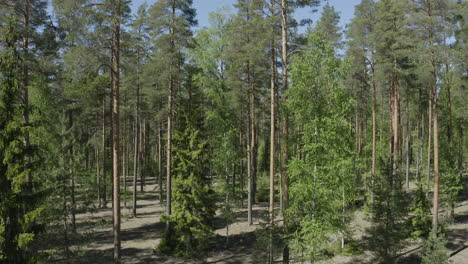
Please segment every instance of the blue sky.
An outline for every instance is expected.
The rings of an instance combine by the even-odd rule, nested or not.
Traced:
[[[224,6],[232,6],[237,0],[193,0],[193,4],[197,11],[197,18],[199,23],[199,27],[208,26],[208,21],[209,13],[213,12],[220,8]],[[341,17],[341,25],[344,27],[350,20],[353,16],[354,12],[354,6],[358,4],[362,0],[327,0],[340,13]],[[315,21],[319,18],[321,11],[321,7],[317,13],[312,13],[309,7],[304,9],[299,10],[295,13],[294,17],[299,20],[302,19],[309,18]],[[146,2],[150,5],[152,4],[157,0],[132,0],[131,3],[132,10],[136,10],[142,3]]]

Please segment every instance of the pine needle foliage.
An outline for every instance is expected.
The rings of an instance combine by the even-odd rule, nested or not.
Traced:
[[[398,169],[394,170],[389,159],[382,158],[379,165],[380,171],[375,184],[375,200],[373,206],[374,216],[372,226],[367,230],[368,234],[367,241],[370,249],[375,255],[377,263],[395,263],[397,254],[406,246],[406,240],[410,235],[410,231],[408,227],[411,226],[408,222],[409,206],[410,203],[408,194],[403,188],[403,181]]]
[[[173,213],[168,217],[172,227],[166,235],[159,247],[162,252],[181,257],[188,258],[200,255],[206,249],[208,240],[213,234],[212,220],[215,214],[216,207],[215,202],[214,192],[210,187],[210,180],[207,176],[208,169],[207,154],[207,141],[201,138],[200,130],[196,129],[193,123],[187,117],[186,122],[186,127],[184,131],[177,131],[174,136],[174,165],[173,196]]]

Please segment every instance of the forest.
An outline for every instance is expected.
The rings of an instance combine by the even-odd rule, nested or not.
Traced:
[[[224,7],[216,0],[55,0],[0,0],[0,264],[47,263],[386,263],[462,264],[468,261],[468,103],[468,2],[464,0],[362,0],[355,6],[349,23],[343,24],[337,5],[349,0],[232,0],[232,5]],[[220,7],[209,15],[209,24],[199,27],[194,1]]]

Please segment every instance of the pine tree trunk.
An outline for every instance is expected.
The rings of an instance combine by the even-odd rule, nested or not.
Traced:
[[[289,199],[289,182],[287,172],[287,165],[289,157],[288,154],[288,136],[289,138],[288,129],[288,119],[286,115],[283,118],[283,131],[282,164],[281,176],[282,186],[282,213],[284,221],[285,234],[288,234],[288,226],[285,211],[288,207]],[[288,61],[287,46],[288,42],[287,37],[287,10],[288,8],[286,0],[281,0],[282,33],[282,74],[283,92],[284,94],[288,87]],[[289,263],[289,248],[286,242],[283,251],[283,263]],[[285,103],[287,99],[283,93],[283,104]]]
[[[159,178],[158,176],[159,184],[159,201],[162,206],[163,200],[163,179],[162,160],[162,122],[159,122],[158,139],[158,170]]]
[[[98,208],[102,207],[101,206],[101,199],[100,180],[100,170],[99,161],[100,163],[99,154],[99,147],[97,144],[95,147],[95,158],[96,172],[96,176],[97,194],[97,198]],[[96,129],[98,129],[99,125],[99,113],[97,110],[96,115]]]
[[[171,199],[172,185],[172,177],[171,173],[172,161],[172,121],[173,101],[173,97],[172,93],[173,87],[173,78],[171,73],[169,84],[168,105],[168,113],[167,136],[167,158],[166,165],[167,169],[166,188],[166,214],[169,218],[172,212],[171,204],[172,198]],[[169,219],[166,224],[167,231],[170,229],[170,224]]]
[[[120,145],[119,138],[119,100],[120,56],[120,9],[121,2],[119,0],[115,9],[113,31],[114,31],[113,50],[112,54],[113,56],[113,94],[112,98],[113,102],[112,121],[113,130],[112,128],[113,170],[113,224],[114,246],[114,263],[120,263],[121,252],[120,251],[121,244],[120,231],[120,192],[119,149]]]
[[[166,224],[166,231],[170,231],[170,224],[169,217],[172,213],[172,139],[173,105],[174,79],[174,70],[177,64],[178,65],[177,61],[174,59],[170,61],[168,95],[168,112],[167,135],[167,156],[166,166],[167,170],[166,187],[166,214],[168,217]],[[172,55],[172,57],[175,52],[175,35],[174,28],[176,12],[176,8],[175,3],[172,3],[171,21],[170,32],[170,48]]]
[[[141,120],[140,121],[140,160],[141,165],[140,174],[140,190],[142,194],[144,192],[145,178],[145,143],[146,145],[145,137],[146,123],[144,119],[143,119]]]
[[[433,127],[434,131],[433,135],[434,139],[434,174],[433,207],[433,216],[432,231],[434,236],[437,236],[438,226],[438,221],[439,199],[439,147],[438,130],[437,99],[436,88],[434,88],[433,93],[434,100],[433,117]]]
[[[140,119],[139,115],[140,95],[140,51],[138,48],[137,53],[137,73],[136,96],[137,101],[135,108],[135,119],[134,152],[133,187],[133,196],[132,213],[133,217],[137,217],[136,206],[137,208],[137,184],[138,172],[142,173],[141,172],[141,166],[139,171],[139,164],[140,166],[139,157],[139,144],[140,140],[139,135],[139,127]]]
[[[247,131],[246,141],[247,139],[247,162],[248,184],[248,195],[247,199],[248,223],[250,225],[252,225],[253,221],[252,220],[252,202],[253,198],[252,195],[253,191],[252,162],[252,154],[251,129],[251,123],[252,123],[250,111],[251,111],[251,107],[249,107],[248,121],[247,128],[246,133]]]
[[[446,80],[447,98],[447,105],[448,117],[447,132],[448,142],[450,149],[453,149],[453,136],[452,115],[452,109],[451,88],[450,67],[448,59],[448,54],[446,54],[445,69]],[[452,201],[450,205],[449,212],[449,216],[450,221],[454,222],[455,213],[454,202]],[[455,163],[453,163],[453,166],[455,166]]]
[[[24,61],[23,62],[23,77],[22,81],[23,91],[23,102],[24,108],[23,113],[23,117],[24,127],[28,128],[30,124],[29,109],[29,67],[28,63],[30,62],[29,54],[30,30],[30,13],[31,5],[30,0],[26,0],[24,5],[23,16],[24,29],[23,42]],[[31,147],[29,131],[30,130],[26,129],[24,133],[25,149],[29,151]],[[32,174],[28,169],[27,175],[28,191],[32,193]],[[32,161],[30,156],[28,153],[27,158],[28,162],[30,165]]]
[[[269,186],[270,190],[269,197],[269,204],[270,224],[272,228],[274,224],[274,186],[275,164],[275,138],[276,140],[275,121],[276,116],[275,113],[275,96],[276,68],[276,64],[275,43],[273,38],[271,42],[271,77],[270,100],[270,174],[270,181]],[[272,14],[274,11],[274,3],[275,2],[271,1],[271,8]]]
[[[70,156],[69,161],[70,159],[69,170],[70,175],[71,195],[71,216],[72,232],[76,234],[76,209],[75,188],[75,176],[73,170],[73,154],[74,156],[73,149],[73,143],[70,143],[69,150]],[[69,112],[69,128],[68,128],[71,133],[72,137],[73,135],[74,134],[70,131],[73,129],[73,114],[71,109]]]
[[[124,126],[122,130],[125,135],[121,136],[124,140],[123,147],[122,163],[123,183],[123,191],[124,195],[123,202],[123,206],[126,210],[127,206],[127,194],[126,196],[127,190],[126,182],[127,180],[127,170],[128,162],[127,158],[128,150],[128,138],[129,134],[127,132],[127,119],[124,119]]]
[[[428,121],[428,135],[427,156],[427,176],[426,174],[427,188],[428,188],[426,196],[429,197],[430,185],[431,161],[431,154],[432,130],[433,125],[432,124],[433,117],[432,108],[433,108],[432,103],[432,99],[433,95],[432,92],[432,88],[430,88],[429,97]]]
[[[421,185],[421,172],[422,162],[423,142],[423,126],[424,128],[423,120],[424,120],[423,116],[422,101],[423,103],[422,94],[422,89],[420,85],[419,87],[419,96],[418,117],[418,152],[416,162],[416,177],[419,185],[420,183]]]
[[[105,96],[103,97],[103,101],[102,130],[102,149],[103,147],[102,156],[102,205],[105,209],[107,207],[106,186],[106,139],[106,131],[105,120],[106,122],[105,113]],[[99,204],[101,205],[101,201]]]
[[[375,67],[374,63],[371,63],[372,79],[372,154],[371,177],[371,203],[370,218],[373,219],[374,194],[374,190],[376,175],[376,148],[377,148],[376,144],[377,122],[376,123],[377,99],[377,91]]]
[[[251,148],[251,186],[252,191],[251,198],[251,208],[254,203],[255,205],[256,196],[256,192],[257,170],[257,156],[258,152],[257,137],[257,132],[256,109],[256,101],[255,96],[256,90],[252,78],[249,78],[251,82],[250,84],[251,88],[250,100],[251,112],[250,110],[251,120],[251,142],[250,140]],[[250,76],[250,71],[249,74]]]
[[[134,160],[133,165],[134,163],[133,170],[133,183],[132,187],[133,187],[132,213],[133,217],[137,216],[136,210],[137,204],[137,190],[138,164],[139,166],[138,159],[138,143],[139,139],[138,138],[139,134],[138,129],[138,112],[135,119],[134,130]]]
[[[99,149],[97,146],[95,149],[95,154],[96,170],[96,174],[97,192],[97,198],[98,208],[102,207],[101,206],[100,187],[100,172],[99,161],[100,163],[99,156]]]
[[[273,263],[273,234],[272,234],[275,221],[274,208],[274,186],[275,164],[275,139],[276,141],[275,120],[276,116],[275,113],[276,93],[275,89],[276,77],[276,59],[275,44],[274,31],[272,31],[271,50],[271,77],[270,100],[270,166],[269,177],[270,175],[269,184],[269,208],[270,228],[271,228],[269,236],[269,263]],[[274,1],[272,0],[270,3],[270,9],[272,16],[274,13]]]
[[[406,190],[409,191],[409,187],[410,167],[410,148],[411,130],[410,126],[409,99],[409,95],[407,95],[406,102],[406,146],[405,150],[406,160],[406,175],[405,182]]]

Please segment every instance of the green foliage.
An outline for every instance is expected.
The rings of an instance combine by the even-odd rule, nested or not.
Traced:
[[[323,9],[321,16],[315,28],[315,31],[320,32],[325,39],[332,44],[334,48],[338,49],[342,47],[343,45],[341,41],[342,36],[341,27],[339,26],[340,18],[340,13],[334,10],[336,9],[327,2]]]
[[[434,236],[430,236],[429,239],[424,242],[422,256],[422,264],[445,264],[449,263],[448,260],[449,257],[445,245],[447,242],[446,238],[440,233],[436,238]]]
[[[256,229],[255,234],[255,244],[253,258],[253,263],[263,264],[265,263],[269,263],[269,253],[272,253],[271,259],[275,260],[276,258],[282,254],[282,250],[284,247],[284,230],[282,226],[277,225],[271,226],[270,221],[269,214],[265,214],[265,216],[260,223],[260,228]],[[273,249],[269,250],[270,245]]]
[[[8,22],[0,31],[2,48],[0,50],[0,176],[0,262],[11,263],[27,263],[31,257],[28,253],[29,247],[35,236],[37,226],[35,222],[41,214],[42,208],[35,208],[40,198],[34,193],[32,182],[29,181],[33,168],[27,159],[32,153],[32,149],[27,148],[24,140],[26,133],[31,132],[31,127],[23,124],[23,113],[27,110],[21,99],[23,92],[20,87],[21,67],[21,61],[16,45],[18,38],[16,24],[17,20],[10,16]]]
[[[432,218],[430,217],[431,209],[431,205],[430,201],[426,198],[426,193],[422,185],[420,185],[417,190],[415,196],[413,207],[411,209],[412,215],[411,219],[412,227],[412,231],[411,235],[415,238],[427,238],[431,231],[432,225]]]
[[[355,256],[360,255],[364,253],[364,248],[356,241],[351,241],[347,243],[346,244],[342,251],[342,254],[346,256]]]
[[[372,225],[367,231],[368,237],[366,237],[368,244],[368,248],[375,254],[376,260],[385,263],[394,263],[398,252],[406,246],[405,239],[410,236],[410,232],[409,228],[410,224],[407,219],[409,210],[409,196],[403,189],[403,178],[398,169],[394,170],[390,161],[381,159],[379,163],[379,173],[375,185],[375,198],[373,206],[374,217]]]
[[[173,197],[173,212],[168,218],[171,224],[172,229],[166,235],[158,249],[163,252],[187,258],[200,255],[207,246],[207,241],[212,235],[213,228],[211,222],[215,214],[216,207],[214,193],[210,186],[210,182],[207,176],[207,154],[206,152],[207,142],[201,139],[200,131],[195,128],[191,122],[187,119],[187,126],[184,131],[175,133],[174,138],[174,160]]]
[[[462,176],[458,169],[452,168],[448,168],[443,174],[441,178],[441,189],[442,197],[444,197],[445,203],[449,210],[454,210],[457,199],[458,194],[463,190]]]
[[[299,158],[294,158],[289,162],[288,171],[290,179],[290,203],[287,214],[294,231],[289,242],[294,250],[304,254],[309,258],[315,260],[323,257],[323,251],[327,244],[323,242],[330,239],[330,235],[344,229],[349,219],[349,206],[354,199],[352,186],[353,154],[353,139],[350,133],[348,116],[352,113],[352,101],[343,88],[341,81],[347,70],[347,62],[341,62],[335,55],[330,43],[326,42],[319,34],[314,33],[309,36],[310,49],[299,56],[294,57],[291,72],[291,87],[288,91],[288,99],[287,108],[295,127],[301,132],[298,136],[298,143],[301,147],[299,151]]]

